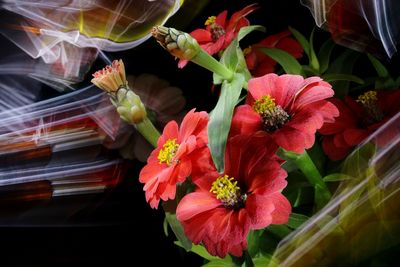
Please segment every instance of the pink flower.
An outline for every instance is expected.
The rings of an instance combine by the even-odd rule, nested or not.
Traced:
[[[282,224],[287,222],[291,209],[290,203],[280,192],[287,184],[286,179],[287,173],[280,167],[277,158],[274,154],[277,148],[270,138],[262,136],[238,136],[231,139],[228,143],[225,158],[225,170],[224,174],[219,174],[213,165],[208,148],[193,154],[193,169],[192,178],[197,187],[195,191],[185,196],[178,205],[176,214],[190,240],[196,244],[202,243],[211,255],[216,255],[222,258],[228,253],[238,256],[242,256],[242,251],[247,248],[247,236],[250,230],[264,228],[271,224]]]
[[[239,134],[248,134],[260,131],[266,136],[271,136],[276,143],[284,149],[298,153],[303,153],[305,149],[311,148],[315,141],[315,134],[317,129],[321,128],[325,122],[333,122],[335,117],[339,115],[338,109],[330,102],[325,99],[333,96],[334,92],[329,84],[318,77],[312,77],[305,79],[298,75],[285,75],[279,76],[275,74],[268,74],[261,77],[251,79],[248,84],[249,92],[245,105],[242,105],[236,108],[232,121],[231,136]]]
[[[207,143],[207,133],[206,128],[208,120],[208,116],[206,112],[194,112],[194,108],[186,115],[181,124],[180,129],[175,121],[169,122],[165,127],[163,133],[158,140],[157,148],[152,152],[147,161],[147,165],[141,170],[139,177],[139,181],[145,184],[143,190],[145,191],[146,199],[152,208],[157,208],[160,200],[174,199],[176,192],[176,184],[184,182],[191,173],[192,167],[190,154],[197,149],[204,147]]]

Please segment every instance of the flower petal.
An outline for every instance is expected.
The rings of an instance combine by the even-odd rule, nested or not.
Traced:
[[[254,111],[252,107],[246,104],[244,105],[238,106],[235,110],[232,120],[230,135],[232,137],[239,134],[251,134],[257,131],[262,129],[262,118],[258,113]]]
[[[221,201],[217,200],[210,192],[193,192],[186,195],[179,203],[176,212],[177,217],[179,221],[183,221],[188,220],[195,216],[199,214],[216,208],[222,205]]]

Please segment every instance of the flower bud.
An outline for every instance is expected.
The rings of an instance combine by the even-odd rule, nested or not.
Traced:
[[[161,46],[174,56],[180,59],[185,60],[190,60],[197,55],[201,48],[197,42],[192,36],[187,33],[177,30],[173,28],[169,28],[162,26],[158,26],[153,28],[152,33],[153,36],[158,42]]]

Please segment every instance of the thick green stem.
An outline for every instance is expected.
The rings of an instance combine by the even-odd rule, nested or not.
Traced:
[[[150,120],[146,117],[142,122],[135,124],[134,125],[135,127],[142,135],[153,147],[157,147],[157,143],[159,136],[160,138],[160,134],[158,131],[154,126]]]
[[[328,203],[332,196],[331,193],[323,180],[321,175],[316,167],[314,163],[306,151],[303,154],[299,155],[292,152],[285,152],[285,155],[293,160],[296,165],[302,172],[310,183],[315,189],[315,200],[318,211],[320,209]]]
[[[230,81],[233,79],[234,74],[235,73],[224,66],[224,65],[219,62],[202,49],[200,49],[198,53],[190,60],[193,62],[203,67],[220,76],[224,79]]]

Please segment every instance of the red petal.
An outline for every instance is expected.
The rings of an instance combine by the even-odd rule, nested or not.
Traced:
[[[251,222],[251,229],[261,229],[266,227],[271,224],[272,220],[271,214],[274,210],[274,206],[271,201],[266,198],[259,195],[251,194],[246,200],[245,207],[248,212]]]
[[[252,109],[252,107],[248,105],[241,105],[236,108],[232,119],[232,123],[230,132],[230,136],[234,136],[240,134],[250,134],[254,133],[262,128],[262,119],[260,115]]]
[[[170,121],[164,128],[163,133],[159,139],[158,140],[157,146],[160,147],[162,147],[168,139],[177,139],[178,137],[178,126],[176,122],[177,121]],[[178,139],[177,141],[179,141]]]
[[[367,130],[361,129],[348,129],[343,132],[344,138],[344,139],[350,146],[354,146],[360,144],[364,139],[368,137],[371,132]]]
[[[284,128],[279,129],[273,134],[273,138],[277,144],[286,150],[294,152],[300,154],[304,153],[304,149],[311,148],[310,143],[314,143],[315,135],[310,135],[296,129],[286,126],[282,127]]]
[[[268,196],[268,201],[272,202],[274,204],[275,208],[272,214],[272,224],[283,224],[287,223],[292,209],[289,201],[280,193],[275,193],[274,195],[270,196]]]
[[[197,40],[199,44],[203,44],[205,43],[212,42],[212,37],[211,32],[203,29],[196,29],[190,33],[191,36]]]
[[[317,77],[312,77],[305,80],[305,85],[298,93],[295,100],[294,105],[292,110],[295,111],[299,110],[305,106],[318,101],[332,97],[335,94],[331,87],[328,83],[322,81],[317,83],[314,82],[315,79],[320,79]]]
[[[221,201],[217,200],[212,193],[208,192],[193,192],[185,196],[179,203],[176,212],[177,217],[179,221],[183,221],[188,220],[197,215],[204,212],[209,211],[218,207],[222,205]]]
[[[227,10],[225,10],[219,14],[216,18],[215,23],[219,25],[224,28],[225,28],[226,21],[227,15]]]
[[[278,79],[278,75],[272,73],[258,78],[249,79],[248,86],[249,93],[253,98],[253,99],[257,100],[267,95],[272,95],[272,91],[274,91],[276,86],[276,80]]]
[[[322,147],[326,155],[333,161],[340,160],[347,156],[351,149],[351,147],[347,147],[339,148],[335,147],[333,140],[333,136],[325,136],[322,143]]]

